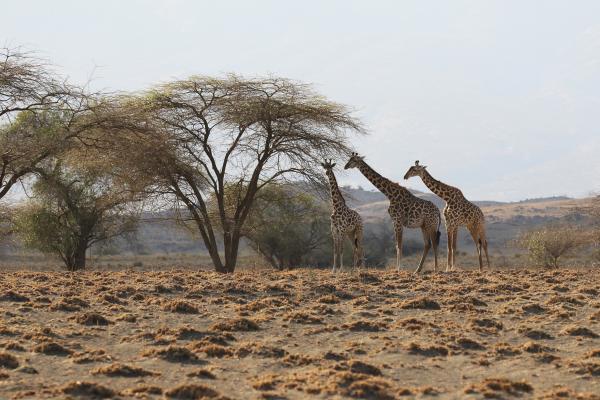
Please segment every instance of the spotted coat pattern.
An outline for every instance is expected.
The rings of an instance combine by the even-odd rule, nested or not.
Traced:
[[[361,173],[389,199],[390,205],[388,211],[393,222],[396,236],[397,268],[400,269],[400,261],[402,254],[402,239],[403,227],[412,228],[421,228],[423,234],[424,248],[421,260],[415,272],[419,272],[422,268],[424,261],[431,246],[434,247],[435,267],[437,271],[437,249],[439,242],[439,228],[441,220],[439,209],[431,202],[415,196],[406,188],[382,176],[374,170],[358,154],[353,154],[345,168],[358,168]]]
[[[460,189],[446,184],[432,177],[425,166],[419,165],[417,161],[406,173],[405,179],[415,176],[419,176],[427,187],[446,202],[446,205],[443,212],[448,235],[448,259],[447,270],[454,268],[457,244],[458,227],[462,226],[466,226],[476,244],[478,253],[480,271],[483,265],[481,251],[484,250],[488,267],[489,267],[489,261],[485,231],[485,218],[483,213],[480,208],[466,199]]]
[[[330,188],[332,209],[331,220],[331,228],[334,245],[334,260],[333,271],[343,268],[343,243],[346,236],[351,240],[353,247],[353,267],[359,267],[364,264],[362,243],[363,233],[363,225],[361,216],[358,212],[348,207],[337,183],[333,169],[334,164],[326,162],[323,166],[328,179]]]

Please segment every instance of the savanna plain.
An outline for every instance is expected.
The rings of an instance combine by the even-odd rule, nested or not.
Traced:
[[[262,269],[243,269],[232,276],[185,268],[161,270],[91,270],[74,274],[46,271],[5,271],[0,281],[0,398],[19,399],[70,398],[215,399],[393,398],[472,399],[491,398],[600,399],[600,273],[592,269],[497,269],[477,271],[428,272],[422,275],[388,270],[348,270],[335,274],[325,270],[302,269],[281,272]]]

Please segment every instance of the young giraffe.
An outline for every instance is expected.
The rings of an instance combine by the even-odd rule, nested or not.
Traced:
[[[346,235],[351,239],[353,246],[353,267],[359,267],[363,265],[363,252],[362,243],[363,231],[362,218],[356,211],[351,209],[346,205],[345,200],[338,186],[333,170],[335,164],[330,160],[326,160],[322,165],[328,178],[331,192],[332,207],[331,222],[331,228],[333,239],[333,251],[334,255],[333,266],[333,273],[338,267],[340,271],[343,267],[343,243]]]
[[[456,255],[458,230],[459,226],[466,226],[470,233],[477,247],[479,262],[479,270],[481,271],[483,266],[482,255],[482,247],[485,252],[486,260],[488,268],[490,267],[488,254],[487,243],[485,232],[485,220],[484,215],[480,208],[467,200],[459,189],[440,182],[431,176],[423,165],[419,165],[419,161],[416,161],[414,166],[410,167],[405,175],[404,180],[414,176],[419,176],[427,187],[434,193],[443,199],[446,203],[444,210],[444,214],[448,238],[448,258],[446,271],[454,268]]]
[[[439,209],[431,202],[414,196],[410,191],[402,186],[383,177],[371,168],[358,153],[353,153],[344,169],[356,168],[376,187],[389,199],[390,203],[388,210],[394,225],[396,237],[397,269],[400,270],[400,261],[402,254],[402,241],[403,227],[414,228],[421,228],[424,242],[423,254],[415,273],[420,272],[430,248],[433,246],[435,262],[433,271],[437,271],[437,256],[440,233],[439,229],[441,221]]]

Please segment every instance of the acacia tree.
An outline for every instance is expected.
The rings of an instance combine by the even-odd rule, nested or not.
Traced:
[[[0,49],[0,200],[24,177],[31,173],[39,163],[60,151],[64,144],[75,135],[74,122],[78,116],[89,109],[88,97],[81,90],[58,79],[42,61],[23,52],[7,49]]]
[[[44,252],[57,254],[64,262],[68,270],[73,271],[85,268],[87,249],[94,244],[134,231],[137,219],[137,214],[130,205],[137,200],[134,193],[113,176],[98,154],[89,154],[89,150],[78,148],[69,150],[56,159],[49,160],[35,169],[36,179],[32,186],[33,195],[26,204],[18,209],[14,218],[14,230],[27,246]]]
[[[360,123],[352,117],[346,107],[330,101],[315,93],[309,86],[281,78],[247,79],[233,75],[222,78],[196,77],[157,86],[139,96],[126,98],[119,110],[110,110],[99,117],[104,127],[120,133],[112,136],[110,145],[127,172],[141,180],[144,175],[152,192],[169,195],[189,212],[208,250],[216,271],[230,273],[235,270],[242,229],[258,192],[270,183],[288,179],[320,180],[319,161],[325,158],[336,158],[349,152],[348,132],[363,132]],[[218,218],[211,218],[207,199],[215,199]],[[227,200],[226,187],[236,195],[232,201]],[[223,257],[219,253],[219,242],[223,242]],[[120,144],[114,141],[120,137]],[[222,240],[216,239],[220,233]]]
[[[64,101],[65,97],[72,96],[73,88],[58,79],[50,70],[49,66],[39,59],[30,54],[17,49],[0,48],[0,117],[10,118],[10,114],[26,111],[32,111],[54,105],[58,105]]]

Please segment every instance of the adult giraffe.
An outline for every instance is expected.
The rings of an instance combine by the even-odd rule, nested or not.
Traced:
[[[434,193],[443,199],[446,203],[443,213],[444,215],[448,238],[448,258],[446,270],[453,269],[455,265],[455,261],[457,245],[458,228],[461,226],[466,226],[475,242],[477,249],[479,261],[479,270],[481,271],[483,266],[482,255],[482,247],[485,252],[486,260],[488,268],[490,267],[488,254],[487,243],[485,232],[485,220],[484,215],[480,208],[466,199],[459,189],[446,184],[432,177],[423,165],[419,165],[419,161],[416,161],[414,166],[410,167],[403,179],[408,179],[414,176],[419,176],[427,187]]]
[[[421,228],[424,242],[423,254],[415,273],[420,272],[430,248],[433,246],[435,263],[433,268],[437,272],[437,256],[440,233],[439,228],[441,221],[439,209],[431,202],[414,196],[408,189],[382,176],[374,170],[357,153],[353,152],[344,169],[356,168],[376,187],[389,199],[390,203],[388,210],[394,225],[396,237],[397,270],[400,270],[400,261],[402,254],[402,241],[403,227],[412,228]]]
[[[333,273],[338,267],[340,271],[343,267],[343,243],[346,236],[351,239],[353,247],[353,267],[359,267],[363,265],[363,249],[362,245],[363,231],[362,219],[358,212],[348,207],[337,183],[333,169],[336,164],[332,163],[332,160],[326,160],[321,164],[324,169],[329,182],[332,203],[331,228],[333,239],[333,251],[334,255],[333,264]]]

